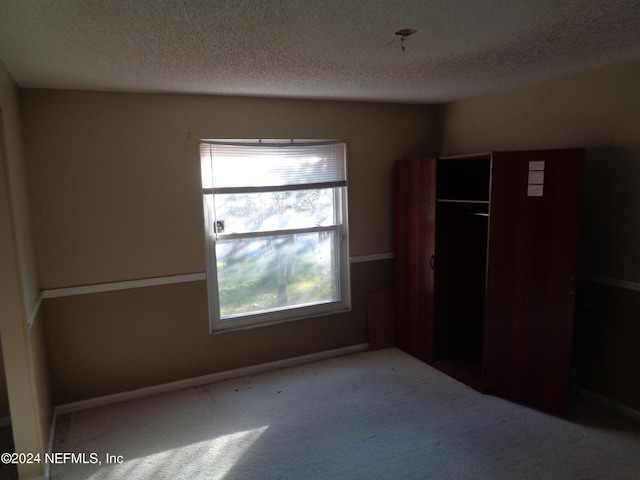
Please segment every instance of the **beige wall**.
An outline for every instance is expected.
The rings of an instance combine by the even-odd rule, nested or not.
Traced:
[[[37,309],[39,290],[32,236],[29,200],[22,150],[22,141],[18,108],[17,87],[1,63],[0,66],[0,266],[0,332],[4,365],[15,447],[17,451],[44,454],[48,440],[52,411],[48,381],[48,373],[42,316]],[[22,464],[18,466],[20,477],[43,474],[43,464]],[[34,319],[32,327],[27,326],[30,318]]]
[[[199,138],[342,138],[348,143],[350,249],[353,256],[392,252],[392,166],[395,159],[437,153],[437,108],[431,106],[199,96],[22,90],[21,103],[41,281],[45,289],[199,272],[205,271],[198,151]],[[353,311],[349,313],[239,332],[210,335],[208,329],[205,283],[199,282],[45,300],[45,315],[55,403],[62,403],[368,341],[365,302],[367,292],[392,286],[392,260],[352,263]]]
[[[33,186],[33,203],[40,275],[44,289],[204,271],[198,149],[199,138],[343,138],[348,144],[349,201],[352,256],[391,251],[391,164],[395,158],[435,152],[435,111],[433,107],[384,104],[282,100],[177,95],[127,94],[37,90],[25,90],[21,95],[30,181]]]
[[[640,128],[640,62],[633,62],[453,103],[443,108],[441,151],[447,154],[469,153],[474,151],[573,147],[587,147],[587,160],[584,184],[580,262],[580,272],[608,278],[640,282]],[[640,410],[640,357],[637,353],[640,340],[640,293],[632,291],[612,292],[610,287],[582,282],[578,308],[576,353],[579,379],[586,385],[605,395]]]
[[[640,282],[640,256],[636,247],[640,234],[640,94],[640,61],[461,101],[438,108],[429,106],[197,96],[22,90],[21,104],[41,282],[46,289],[205,271],[197,151],[198,138],[344,138],[349,146],[351,254],[355,256],[392,251],[391,170],[394,159],[424,155],[464,153],[484,150],[577,147],[587,147],[581,254],[581,272],[609,278]],[[365,293],[392,286],[391,260],[352,264],[353,311],[348,314],[218,335],[208,334],[205,284],[198,282],[45,300],[44,308],[54,400],[58,404],[367,341]],[[579,380],[596,391],[636,409],[640,408],[640,360],[636,353],[640,302],[639,293],[582,282],[578,309],[576,359]]]

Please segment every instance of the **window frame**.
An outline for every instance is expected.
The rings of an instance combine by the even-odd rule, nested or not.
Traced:
[[[343,313],[351,310],[350,260],[349,253],[347,184],[346,185],[325,187],[333,190],[334,200],[333,213],[335,218],[334,225],[226,234],[217,232],[215,228],[215,214],[210,209],[207,203],[207,195],[213,195],[215,203],[215,189],[202,187],[205,251],[207,288],[210,332],[214,334],[222,332],[300,320],[312,317]],[[267,309],[254,313],[242,313],[221,318],[220,309],[216,248],[219,241],[250,238],[268,237],[318,232],[334,231],[334,253],[332,261],[336,263],[337,300]],[[298,146],[345,142],[337,140],[279,140],[202,140],[200,144],[218,142],[226,144],[257,145],[265,142],[266,147],[278,144],[294,144]],[[318,188],[311,185],[307,188],[299,188],[299,190]],[[279,191],[277,186],[268,191]],[[346,169],[346,143],[344,160]]]

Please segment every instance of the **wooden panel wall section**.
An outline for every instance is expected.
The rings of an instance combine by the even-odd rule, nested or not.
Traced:
[[[526,152],[494,152],[490,210],[486,318],[485,322],[484,381],[486,389],[545,410],[562,414],[568,411],[577,260],[580,204],[583,173],[584,151],[580,149]],[[532,196],[528,186],[530,161],[545,161],[542,196]]]
[[[395,315],[394,330],[396,346],[419,359],[426,362],[432,362],[434,353],[433,324],[434,273],[430,263],[434,250],[435,239],[436,159],[398,160],[395,165],[395,196],[394,203],[395,221],[394,244],[395,256]]]

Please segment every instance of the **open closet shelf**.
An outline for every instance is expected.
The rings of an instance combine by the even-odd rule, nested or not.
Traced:
[[[489,204],[489,200],[476,200],[454,199],[445,199],[441,198],[437,200],[440,203],[456,203],[475,204]]]

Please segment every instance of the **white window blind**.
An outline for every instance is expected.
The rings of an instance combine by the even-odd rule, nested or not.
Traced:
[[[321,140],[202,140],[200,146],[209,300],[212,331],[229,329],[340,312],[350,309],[348,244],[346,146],[344,142]]]
[[[203,187],[206,193],[244,193],[266,191],[276,191],[339,187],[346,186],[347,175],[346,170],[346,145],[341,142],[301,143],[233,143],[213,141],[203,141],[200,147],[201,159],[208,159],[203,164]]]

